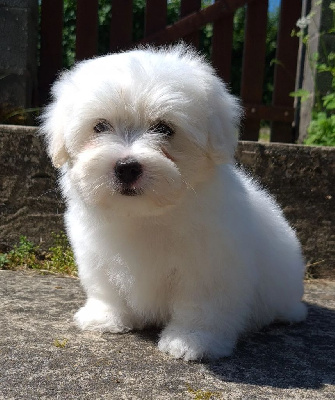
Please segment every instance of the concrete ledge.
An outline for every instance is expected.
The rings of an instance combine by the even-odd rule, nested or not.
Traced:
[[[335,277],[335,148],[316,147],[281,144],[262,144],[255,142],[240,142],[237,151],[237,160],[255,176],[277,199],[283,208],[287,217],[295,228],[302,243],[306,262],[313,265],[309,271],[317,277]],[[41,138],[37,137],[36,128],[1,125],[0,133],[0,251],[6,249],[17,241],[20,235],[25,235],[30,239],[47,247],[50,242],[50,233],[63,230],[62,214],[64,210],[64,205],[56,185],[56,172],[52,167],[45,153]]]
[[[51,233],[63,230],[63,217],[64,205],[56,185],[56,171],[52,166],[45,152],[42,140],[36,135],[37,129],[32,127],[10,126],[2,125],[0,131],[0,251],[6,249],[16,243],[21,235],[25,235],[31,240],[46,246],[50,245]]]
[[[284,210],[286,216],[296,230],[302,245],[307,264],[311,266],[308,271],[316,277],[335,277],[335,147],[320,147],[284,144],[275,143],[263,144],[252,142],[240,142],[237,152],[237,160],[261,182],[277,200]]]
[[[0,337],[1,369],[0,400],[50,399],[83,400],[102,399],[147,400],[186,400],[190,399],[233,400],[249,399],[266,400],[291,399],[309,399],[318,400],[335,398],[335,282],[325,281],[312,281],[306,284],[305,300],[309,309],[309,316],[304,323],[293,325],[273,325],[257,333],[248,335],[240,341],[232,357],[210,362],[189,363],[174,359],[159,352],[157,346],[159,331],[155,330],[121,335],[79,331],[72,322],[73,314],[85,300],[77,279],[0,270],[0,288],[1,308],[0,319],[1,333]]]

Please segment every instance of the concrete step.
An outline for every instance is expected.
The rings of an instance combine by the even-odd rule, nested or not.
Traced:
[[[80,331],[73,325],[72,316],[85,299],[78,279],[51,275],[42,275],[33,272],[7,271],[0,270],[0,399],[91,399],[283,399],[330,399],[335,397],[335,281],[317,280],[306,282],[305,300],[309,308],[309,316],[304,323],[289,326],[276,324],[249,335],[240,341],[232,357],[210,362],[188,362],[177,360],[159,352],[156,345],[159,331],[155,330],[119,335]]]

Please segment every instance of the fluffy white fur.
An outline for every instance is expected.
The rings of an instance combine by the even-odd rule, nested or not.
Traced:
[[[159,349],[175,357],[190,360],[230,355],[239,336],[247,330],[259,328],[276,320],[295,322],[305,319],[306,309],[302,302],[304,265],[298,240],[274,200],[234,165],[234,152],[237,141],[237,126],[241,111],[237,100],[228,93],[224,84],[201,56],[183,46],[167,49],[140,49],[85,61],[62,75],[53,87],[53,101],[44,114],[42,131],[46,138],[50,155],[56,167],[61,167],[61,186],[67,205],[66,226],[74,251],[82,284],[87,294],[87,303],[75,314],[75,322],[83,329],[120,333],[154,324],[163,327],[158,344]],[[144,168],[138,179],[130,185],[136,195],[124,195],[115,173],[117,161],[130,158],[135,160]],[[170,137],[155,131],[152,127],[163,120],[175,133]],[[105,132],[94,132],[99,121],[107,121],[111,128]]]

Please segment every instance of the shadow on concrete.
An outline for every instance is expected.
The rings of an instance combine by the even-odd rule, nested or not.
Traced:
[[[315,305],[308,304],[308,319],[302,323],[290,325],[284,324],[273,324],[257,332],[249,334],[240,340],[232,356],[213,361],[201,361],[195,363],[204,365],[207,370],[218,378],[226,382],[241,383],[251,385],[261,385],[284,389],[294,388],[319,389],[326,384],[335,385],[335,311]],[[141,341],[157,342],[160,331],[156,328],[135,333]]]
[[[335,385],[335,311],[315,305],[309,305],[309,313],[306,322],[294,325],[274,324],[257,333],[252,334],[240,341],[232,357],[213,362],[206,363],[207,369],[224,381],[254,385],[264,385],[279,388],[294,388],[317,389],[326,384]]]

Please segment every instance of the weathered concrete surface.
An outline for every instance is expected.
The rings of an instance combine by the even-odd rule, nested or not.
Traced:
[[[315,276],[320,278],[335,277],[335,148],[326,148],[280,144],[263,144],[252,142],[240,142],[237,151],[237,159],[260,180],[279,201],[288,219],[295,228],[302,243],[307,264],[314,264],[309,271]],[[36,136],[36,128],[5,126],[0,127],[0,252],[17,242],[20,235],[25,235],[36,243],[40,242],[47,247],[50,242],[51,232],[56,232],[63,229],[62,215],[64,207],[56,182],[56,172],[52,167],[45,153],[41,138]]]
[[[317,147],[274,143],[268,144],[262,144],[251,142],[240,142],[237,152],[237,158],[269,191],[277,200],[284,210],[286,216],[296,230],[303,247],[303,250],[307,264],[315,264],[309,268],[311,275],[319,278],[330,277],[335,278],[335,147]]]
[[[57,232],[63,229],[63,217],[64,205],[59,191],[56,184],[56,171],[51,164],[44,150],[44,145],[41,140],[36,134],[37,128],[18,126],[2,126],[0,128],[0,251],[5,250],[17,242],[21,235],[25,235],[34,242],[50,244],[51,232]]]
[[[212,392],[212,399],[335,399],[335,281],[314,281],[307,283],[305,299],[309,306],[309,317],[304,323],[290,326],[273,325],[260,332],[249,335],[241,341],[232,357],[213,362],[191,363],[173,359],[159,352],[156,347],[158,331],[120,335],[81,332],[72,323],[73,312],[83,303],[84,297],[77,279],[23,272],[0,271],[0,358],[1,362],[0,377],[0,400],[59,399],[161,399],[210,399],[204,395]],[[55,339],[65,344],[64,348],[55,346]]]

